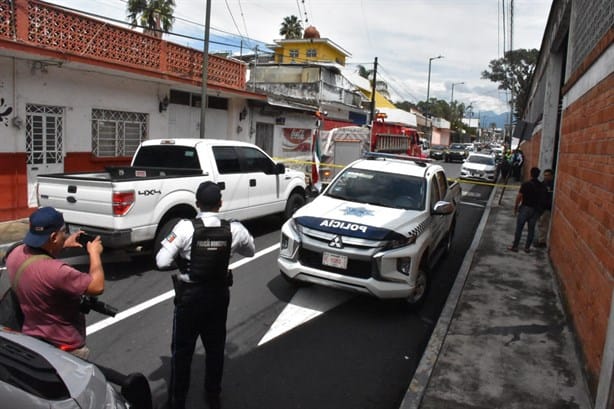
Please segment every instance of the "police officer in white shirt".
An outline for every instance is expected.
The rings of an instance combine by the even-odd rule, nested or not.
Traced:
[[[184,409],[190,381],[191,362],[197,338],[200,336],[206,352],[205,385],[205,399],[211,409],[220,408],[221,383],[223,371],[227,313],[229,301],[229,287],[232,283],[232,276],[228,268],[229,260],[234,251],[249,258],[255,254],[254,238],[240,222],[222,220],[216,215],[222,204],[220,187],[216,184],[207,180],[199,186],[196,193],[196,204],[200,211],[194,220],[180,220],[170,233],[162,242],[162,246],[156,256],[157,267],[167,267],[176,261],[180,271],[179,277],[174,277],[175,289],[175,304],[172,343],[171,376],[169,390],[169,404],[172,409]]]

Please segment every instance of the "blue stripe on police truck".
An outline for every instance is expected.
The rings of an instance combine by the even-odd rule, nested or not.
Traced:
[[[301,216],[294,219],[298,224],[305,227],[321,231],[347,236],[373,240],[398,240],[404,238],[403,235],[392,230],[372,226],[363,224],[328,218],[321,218],[309,216]]]

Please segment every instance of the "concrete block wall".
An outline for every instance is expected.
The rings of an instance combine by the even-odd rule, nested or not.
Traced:
[[[613,72],[563,111],[555,191],[555,203],[552,219],[550,242],[550,255],[553,265],[558,272],[585,360],[589,384],[594,392],[597,384],[607,328],[612,291],[614,286],[614,74]]]

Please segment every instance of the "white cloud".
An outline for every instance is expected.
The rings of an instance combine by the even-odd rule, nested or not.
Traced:
[[[351,53],[350,64],[361,64],[371,68],[374,58],[378,57],[382,78],[388,81],[394,93],[405,99],[415,102],[426,98],[429,56],[445,55],[444,59],[432,61],[430,92],[431,97],[449,100],[452,82],[465,82],[465,86],[456,86],[454,99],[467,105],[473,100],[476,110],[503,112],[508,109],[503,93],[497,91],[497,84],[480,79],[481,72],[488,68],[489,61],[500,57],[503,52],[503,39],[500,14],[501,0],[303,0],[211,0],[211,27],[235,34],[239,33],[267,43],[280,38],[279,29],[283,18],[293,14],[304,19],[303,7],[307,9],[308,25],[316,25],[322,37],[330,39]],[[514,4],[514,48],[539,48],[551,4],[551,0],[517,0]],[[174,30],[202,38],[203,27],[186,23],[183,18],[203,25],[206,0],[176,0],[176,20]],[[88,11],[125,21],[125,0],[50,0],[54,3]],[[196,48],[202,47],[197,40],[183,40]],[[220,34],[214,29],[211,34]]]

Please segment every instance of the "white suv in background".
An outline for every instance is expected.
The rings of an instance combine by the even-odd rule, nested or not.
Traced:
[[[497,168],[495,156],[491,154],[471,153],[464,162],[461,168],[460,177],[462,179],[469,179],[482,180],[490,182],[494,182],[497,177]]]

